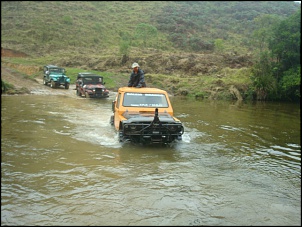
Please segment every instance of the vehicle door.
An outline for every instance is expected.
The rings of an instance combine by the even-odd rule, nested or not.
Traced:
[[[51,80],[50,79],[50,68],[47,67],[46,76],[47,81]]]
[[[121,99],[122,95],[120,92],[117,96],[115,101],[113,101],[112,105],[112,109],[114,113],[114,125],[117,130],[119,128],[120,118],[119,114],[119,110],[121,103]]]

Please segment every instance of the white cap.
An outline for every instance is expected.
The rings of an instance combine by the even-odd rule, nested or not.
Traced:
[[[135,62],[135,63],[132,64],[132,68],[139,67],[139,64]]]

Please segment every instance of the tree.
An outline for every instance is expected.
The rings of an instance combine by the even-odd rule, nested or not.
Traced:
[[[272,99],[291,100],[295,100],[300,99],[301,72],[300,57],[301,27],[301,9],[285,20],[271,20],[275,17],[267,16],[258,17],[256,21],[260,26],[254,33],[255,43],[259,49],[258,59],[254,62],[252,78],[255,92],[256,92],[258,100]]]
[[[256,27],[256,28],[253,33],[253,42],[254,44],[258,49],[260,53],[263,51],[268,49],[269,39],[272,37],[273,33],[273,28],[280,20],[280,18],[276,16],[264,14],[255,18],[254,20]]]
[[[286,100],[294,101],[297,100],[298,102],[301,96],[300,90],[301,80],[301,67],[297,67],[299,68],[292,68],[287,71],[286,70],[283,74],[283,76],[280,82],[282,95]]]
[[[265,100],[269,98],[272,99],[274,98],[272,94],[276,92],[277,85],[276,87],[276,80],[273,76],[273,73],[268,51],[263,51],[260,56],[260,60],[254,63],[254,65],[252,69],[252,74],[251,78],[253,82],[253,90],[255,91],[256,95],[256,100]]]
[[[279,63],[280,63],[280,71],[286,71],[291,68],[295,68],[300,65],[300,55],[301,33],[301,9],[287,19],[281,22],[280,25],[275,27],[273,35],[269,43],[269,47]]]
[[[295,100],[300,99],[301,72],[300,50],[301,40],[301,9],[287,19],[283,21],[274,29],[274,33],[269,43],[269,47],[272,51],[272,55],[275,59],[275,68],[278,70],[275,70],[275,76],[277,79],[278,85],[282,95],[282,99],[291,100]]]

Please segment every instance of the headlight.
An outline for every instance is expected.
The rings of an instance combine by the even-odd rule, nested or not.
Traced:
[[[174,132],[175,131],[176,131],[178,127],[175,125],[171,125],[170,127],[169,125],[169,130]]]
[[[127,130],[130,131],[134,131],[138,128],[137,127],[136,125],[127,124],[123,127]]]
[[[180,132],[182,130],[182,126],[178,124],[173,124],[175,125],[170,125],[169,128],[170,131],[175,132]]]
[[[136,126],[134,125],[130,125],[130,129],[133,131],[136,130]]]

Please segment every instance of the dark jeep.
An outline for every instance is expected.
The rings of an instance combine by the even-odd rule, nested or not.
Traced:
[[[43,83],[44,85],[48,85],[50,82],[50,87],[53,88],[55,88],[61,85],[62,85],[66,88],[64,89],[69,89],[70,82],[70,78],[67,76],[66,75],[65,69],[54,65],[47,65],[43,67],[44,74],[43,79]]]
[[[81,72],[83,73],[78,73],[76,84],[76,94],[79,96],[84,96],[87,98],[105,98],[109,97],[109,91],[104,87],[105,83],[102,76],[94,74],[95,73],[85,72]]]

